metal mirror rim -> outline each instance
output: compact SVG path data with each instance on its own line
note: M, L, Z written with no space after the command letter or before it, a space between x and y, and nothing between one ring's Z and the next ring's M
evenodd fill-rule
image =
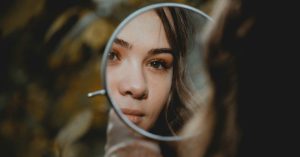
M156 4L152 4L141 8L135 11L128 16L120 23L111 36L104 50L104 54L103 55L100 69L101 69L102 84L105 90L106 91L100 93L105 95L113 109L116 113L119 118L130 128L142 135L148 138L160 141L179 141L184 139L188 137L184 136L175 136L177 135L169 136L163 136L151 133L137 126L125 117L120 109L112 101L107 90L106 70L107 62L107 57L108 55L115 38L130 20L131 20L142 13L143 13L152 9L163 7L177 7L190 10L191 11L200 15L207 19L209 22L214 21L209 16L200 10L195 8L194 7L179 3L158 3Z

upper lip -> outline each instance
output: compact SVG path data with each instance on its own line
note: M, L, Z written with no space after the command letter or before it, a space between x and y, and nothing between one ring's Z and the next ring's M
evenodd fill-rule
M122 113L123 113L127 115L142 116L146 115L145 114L139 110L126 108L121 108Z

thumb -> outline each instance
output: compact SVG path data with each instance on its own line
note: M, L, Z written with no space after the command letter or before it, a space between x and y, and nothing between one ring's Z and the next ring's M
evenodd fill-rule
M113 110L110 110L109 115L107 131L107 139L105 147L105 157L110 157L114 156L119 157L136 157L140 156L151 157L161 157L159 145L158 143L152 140L147 139L136 133L125 125L115 113Z
M121 142L126 142L135 139L141 138L140 135L139 135L135 133L129 128L123 122L116 114L113 110L110 110L109 112L109 116L107 129L106 131L107 139L105 149L107 149L112 146L120 143Z

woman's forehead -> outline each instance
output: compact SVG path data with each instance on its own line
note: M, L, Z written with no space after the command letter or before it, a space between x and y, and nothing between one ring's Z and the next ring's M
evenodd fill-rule
M130 43L134 46L142 44L142 45L149 46L152 48L153 46L158 47L169 47L168 40L167 40L163 25L160 18L154 10L152 10L141 14L137 16L130 21L125 26L118 35L118 38L128 42L129 43Z

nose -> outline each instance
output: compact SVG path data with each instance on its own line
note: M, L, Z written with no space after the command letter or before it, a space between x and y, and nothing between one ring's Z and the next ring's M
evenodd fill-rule
M148 97L148 92L147 81L142 69L143 68L138 68L134 67L136 68L130 68L123 72L125 73L122 77L121 81L119 85L119 92L124 96L131 96L132 98L140 100L145 99Z

